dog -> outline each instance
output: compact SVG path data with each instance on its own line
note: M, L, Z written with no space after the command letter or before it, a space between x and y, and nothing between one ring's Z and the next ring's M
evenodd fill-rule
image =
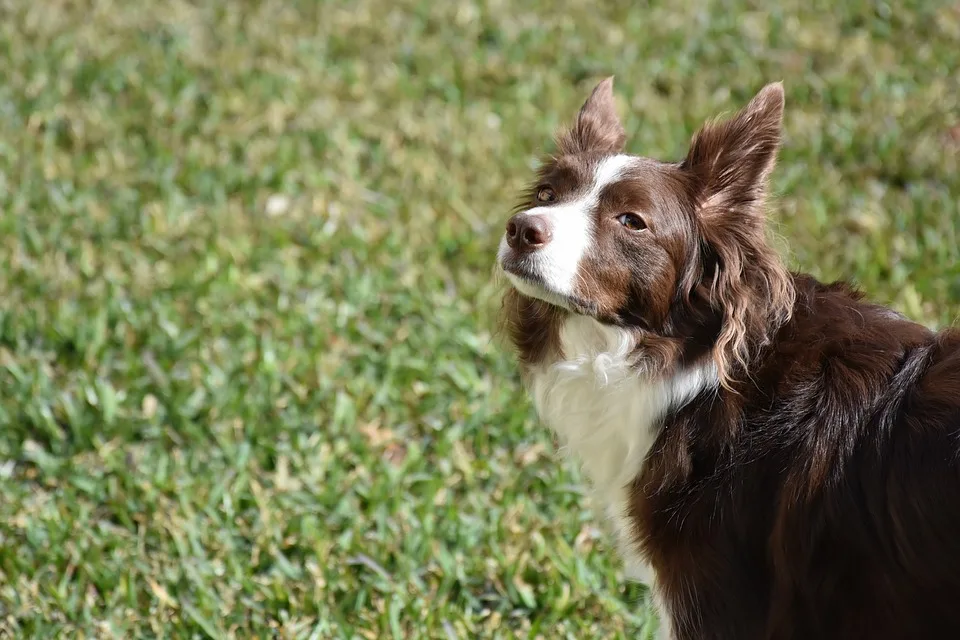
M846 282L825 283L787 268L767 238L768 181L781 144L785 100L782 83L767 84L736 115L706 123L696 132L682 161L666 162L625 153L626 134L616 112L612 76L596 86L523 196L500 241L496 263L508 281L501 311L523 380L539 416L582 467L595 501L610 523L628 576L649 584L660 620L660 637L675 640L787 640L960 638L960 331L934 331L868 299Z

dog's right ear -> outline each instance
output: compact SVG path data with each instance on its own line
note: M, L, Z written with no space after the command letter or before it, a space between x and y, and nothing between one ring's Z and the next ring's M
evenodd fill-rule
M583 105L572 128L558 138L557 144L560 154L581 154L586 153L617 154L624 150L626 135L616 111L613 89L613 77L611 76L600 82Z
M774 166L780 142L784 108L784 91L782 83L776 82L767 85L742 109L733 117L725 121L706 124L696 133L682 167L698 178L698 199L702 214L706 215L736 212L740 214L760 213L765 195L767 179Z

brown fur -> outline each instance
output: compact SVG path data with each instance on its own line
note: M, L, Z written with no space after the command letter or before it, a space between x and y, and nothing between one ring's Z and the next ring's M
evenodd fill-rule
M960 638L960 358L960 331L934 332L869 301L845 283L824 284L807 275L789 273L766 240L764 214L766 185L779 145L784 99L780 84L766 86L738 115L699 130L684 161L673 163L644 160L636 171L608 189L597 204L598 233L591 253L582 262L576 310L633 333L640 367L659 374L712 356L720 372L721 388L699 396L663 419L657 440L630 489L630 511L640 545L657 575L658 590L676 639L867 639ZM577 190L593 164L623 150L624 134L614 111L610 78L597 87L539 175L536 186L548 184L561 195ZM524 369L558 356L559 327L570 312L510 291L503 309ZM642 214L650 232L626 234L603 222L620 210Z
M788 319L792 309L794 293L788 272L766 244L763 212L767 179L773 168L780 139L784 102L783 87L778 83L766 86L739 114L727 121L705 126L695 135L689 152L681 167L698 176L699 230L705 242L715 253L719 265L709 289L709 298L714 305L724 310L723 326L715 347L715 355L721 374L721 383L731 391L730 370L735 364L746 370L752 351L767 343L770 331Z
M601 154L605 155L618 153L623 150L626 139L625 131L616 115L613 91L613 78L611 77L599 82L579 112L576 122L570 130L559 135L557 141L557 146L561 156L575 156L587 154Z

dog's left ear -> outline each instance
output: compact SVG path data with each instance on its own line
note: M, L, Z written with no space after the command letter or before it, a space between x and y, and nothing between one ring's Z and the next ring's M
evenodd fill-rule
M768 176L774 167L781 138L784 103L784 93L782 82L767 84L741 111L728 120L704 125L695 135L682 166L697 177L698 201L704 214L735 210L749 210L761 203L765 195Z
M616 154L622 152L625 146L626 134L617 114L613 90L613 76L600 81L582 107L572 128L558 138L558 146L561 154L576 154L589 153Z

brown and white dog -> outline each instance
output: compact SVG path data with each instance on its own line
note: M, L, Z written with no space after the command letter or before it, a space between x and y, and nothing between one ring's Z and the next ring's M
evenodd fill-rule
M662 636L677 639L885 639L960 638L960 331L936 333L884 307L870 303L845 283L826 284L787 269L766 240L764 213L766 185L781 139L784 93L780 83L766 86L733 118L703 126L681 162L663 162L624 153L625 133L615 112L611 78L596 87L506 226L497 261L511 284L504 300L505 320L539 416L581 464L598 501L612 521L629 573L650 584L660 611Z

